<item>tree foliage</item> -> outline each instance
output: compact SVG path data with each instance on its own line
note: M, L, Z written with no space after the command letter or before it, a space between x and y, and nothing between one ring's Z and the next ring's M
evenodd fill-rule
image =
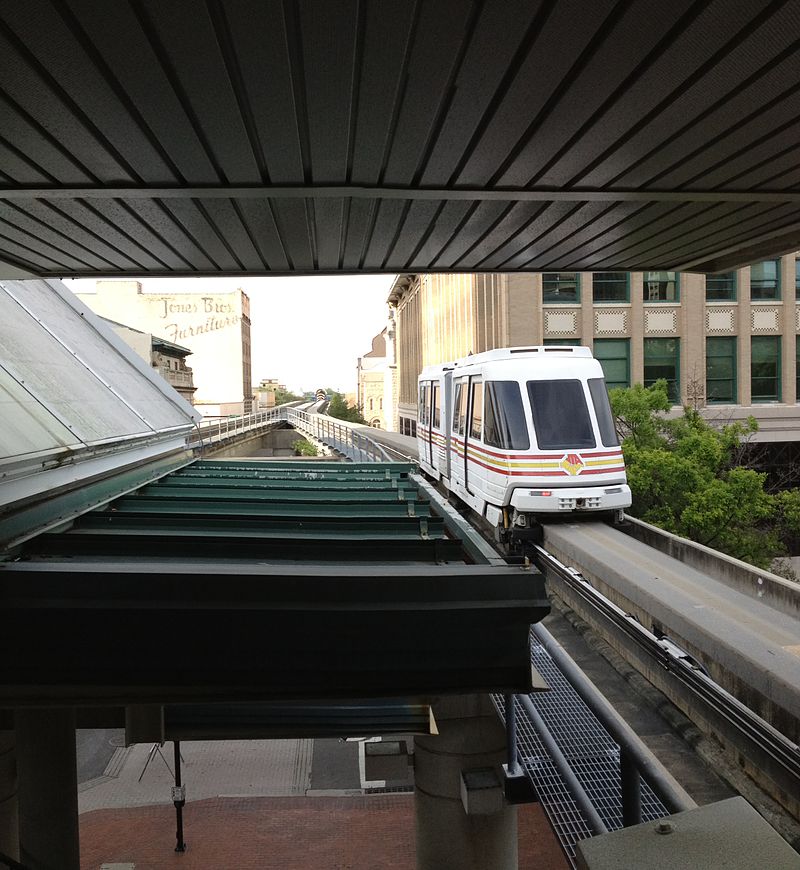
M295 455L308 456L316 456L320 454L317 446L305 439L301 438L293 442L292 445Z
M743 465L744 445L758 427L754 418L716 428L702 418L697 410L685 408L682 416L669 420L663 414L670 406L666 381L659 381L649 387L617 388L610 390L611 405L618 422L633 500L631 514L666 530L764 568L786 551L782 540L800 533L800 489L771 494L766 490L766 475Z
M277 388L275 391L275 406L287 403L301 400L303 396L299 396L285 389Z
M327 415L349 422L364 424L368 423L357 406L349 404L340 393L334 391L329 393L331 397L327 411Z

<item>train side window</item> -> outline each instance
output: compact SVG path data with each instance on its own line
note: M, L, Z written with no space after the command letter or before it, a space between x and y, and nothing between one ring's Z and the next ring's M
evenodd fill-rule
M462 381L457 384L456 391L456 400L454 403L454 431L463 436L466 430L466 422L468 390L466 381Z
M470 429L469 434L471 438L478 440L482 439L483 421L483 384L480 380L472 383L472 399Z
M433 384L433 398L432 402L433 412L433 416L432 425L437 429L441 428L441 411L440 388L439 384Z
M582 381L569 379L545 381L528 381L527 385L536 436L539 448L556 450L567 449L594 448L596 444Z
M455 385L451 427L451 431L457 433L459 429L459 413L462 390L462 383L458 381Z
M605 380L601 378L588 379L589 389L597 420L602 443L606 446L618 446L619 442L609 401Z
M519 384L514 381L488 381L486 385L484 411L484 442L488 445L510 450L527 450L530 446L530 441Z
M427 402L428 388L426 384L420 384L419 397L419 421L421 425L426 425L428 422L428 407Z

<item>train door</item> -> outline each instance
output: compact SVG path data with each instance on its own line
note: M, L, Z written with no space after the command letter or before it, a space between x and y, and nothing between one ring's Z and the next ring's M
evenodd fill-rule
M441 383L437 381L432 382L431 397L431 464L436 471L441 471L442 465L440 459L442 440L442 419L441 408L442 396Z
M465 487L470 494L478 492L482 493L485 489L485 470L479 461L479 455L475 448L482 446L483 416L483 382L481 377L469 377L469 393L468 414L465 424Z
M451 424L453 417L453 378L452 371L445 370L442 382L442 411L441 415L442 449L440 453L441 461L440 470L445 478L450 479L451 475L451 445L452 441Z
M418 419L417 430L417 434L420 461L431 466L430 444L429 410L429 396L430 390L428 382L419 382L419 389Z
M456 488L466 486L466 442L465 438L467 411L468 390L469 382L467 378L460 378L454 381L454 393L452 409L451 440L451 463L452 479Z

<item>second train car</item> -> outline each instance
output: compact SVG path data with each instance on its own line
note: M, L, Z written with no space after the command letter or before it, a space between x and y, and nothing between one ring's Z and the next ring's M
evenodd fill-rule
M512 542L537 536L537 520L560 515L592 515L613 513L617 518L631 503L621 448L615 430L602 368L588 348L565 346L496 349L441 365L426 367L420 375L417 435L420 466L497 529L499 539Z

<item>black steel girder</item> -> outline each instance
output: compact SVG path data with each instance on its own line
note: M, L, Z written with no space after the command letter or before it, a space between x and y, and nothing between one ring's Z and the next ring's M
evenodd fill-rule
M0 685L0 705L9 706L30 703L147 703L429 695L486 691L529 691L531 683L527 630L549 611L542 575L524 568L469 565L349 566L345 576L341 566L155 562L17 562L0 564L0 597L5 615L0 650L4 664Z

